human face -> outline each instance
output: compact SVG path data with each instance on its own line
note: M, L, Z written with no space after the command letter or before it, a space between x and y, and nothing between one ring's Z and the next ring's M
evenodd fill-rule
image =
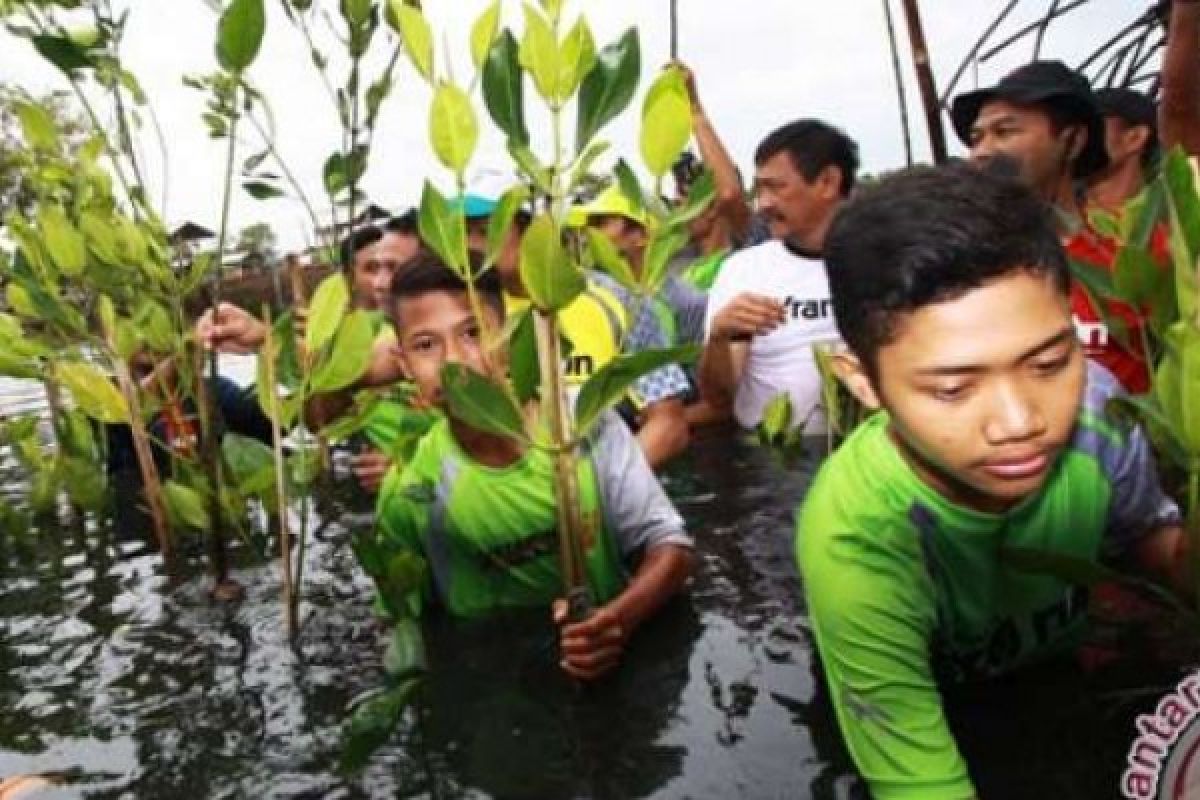
M810 250L821 250L826 228L840 197L840 171L834 167L827 167L811 182L796 168L789 153L780 151L756 168L756 195L758 209L766 220L773 238L788 240L799 247Z
M1036 107L1014 105L1000 99L983 105L970 133L970 155L973 162L983 165L998 157L1009 158L1018 168L1021 181L1050 202L1057 198L1065 182L1070 183L1071 164L1082 148L1086 134L1078 126L1071 126L1055 133L1050 116Z
M1132 125L1119 116L1109 115L1105 117L1105 143L1110 161L1107 173L1112 174L1118 172L1132 161L1140 162L1143 150L1147 146L1151 130L1146 126Z
M1072 324L1066 295L1046 276L1017 272L952 300L923 307L902 318L893 339L877 351L875 381L864 395L861 371L849 384L868 405L884 405L891 416L891 433L902 452L924 481L953 501L981 511L999 512L1040 489L1073 431L1082 396L1086 368Z
M416 237L397 233L386 233L378 242L362 249L355 254L354 267L354 286L355 304L357 308L374 311L386 308L392 278L399 266L410 260L418 252L419 242Z
M595 214L588 217L588 226L603 234L635 268L639 268L646 243L646 234L642 227L617 214Z
M449 363L460 364L482 374L487 368L479 322L472 312L466 292L433 290L411 297L396 299L394 307L394 320L397 330L395 354L406 377L415 383L419 400L428 405L440 406L442 402L440 375L442 367ZM499 330L502 321L492 308L485 304L484 309L491 330Z
M505 289L511 293L522 294L519 273L520 227L515 220L509 228L507 236L497 255L494 267ZM477 252L487 252L487 233L490 220L489 216L466 219L468 247Z

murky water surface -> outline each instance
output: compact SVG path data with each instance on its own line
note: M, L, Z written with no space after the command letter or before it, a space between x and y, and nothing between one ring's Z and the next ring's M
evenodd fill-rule
M385 636L371 614L372 591L347 546L352 531L370 523L369 501L350 486L326 491L313 508L303 632L295 648L283 636L278 567L259 553L271 540L238 543L236 578L248 588L244 601L228 606L209 600L201 541L184 544L176 575L166 575L142 520L124 512L109 526L70 521L46 522L16 538L0 539L0 774L54 773L61 788L41 796L135 798L383 797L482 798L863 798L821 688L792 554L792 515L813 470L812 462L787 465L726 433L705 439L666 473L666 484L697 538L701 558L693 590L639 632L617 677L582 691L562 679L554 667L552 630L539 612L468 625L434 622L427 627L433 671L421 708L359 776L342 777L335 770L346 707L355 696L379 685ZM1100 628L1096 637L1116 653L1088 673L1070 665L1051 665L1013 681L974 688L951 699L954 721L984 798L1114 798L1135 714L1146 711L1183 672L1186 656L1150 657L1164 642L1123 629ZM2 480L10 487L21 479L9 465Z

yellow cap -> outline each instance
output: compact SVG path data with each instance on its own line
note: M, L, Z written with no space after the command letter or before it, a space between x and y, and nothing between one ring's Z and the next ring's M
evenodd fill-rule
M644 210L635 208L618 186L614 184L603 191L589 203L572 207L568 213L567 222L570 227L586 227L589 217L602 215L623 217L647 228L650 220Z

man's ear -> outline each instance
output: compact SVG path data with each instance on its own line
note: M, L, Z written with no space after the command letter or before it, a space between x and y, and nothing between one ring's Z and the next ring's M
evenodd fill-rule
M857 400L867 409L873 411L878 409L881 405L879 398L861 360L854 354L848 350L842 350L832 355L832 363L835 374Z
M1090 134L1089 130L1081 126L1071 126L1066 129L1064 133L1064 143L1067 159L1069 163L1074 163L1081 155L1087 143L1088 138Z
M834 200L841 197L844 178L841 168L830 163L822 169L818 174L815 181L822 197Z

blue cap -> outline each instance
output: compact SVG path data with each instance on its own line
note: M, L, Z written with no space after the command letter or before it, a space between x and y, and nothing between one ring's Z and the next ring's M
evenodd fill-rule
M497 206L497 200L479 195L468 193L452 200L451 206L455 210L461 210L464 216L469 219L475 219L489 217L495 210Z

